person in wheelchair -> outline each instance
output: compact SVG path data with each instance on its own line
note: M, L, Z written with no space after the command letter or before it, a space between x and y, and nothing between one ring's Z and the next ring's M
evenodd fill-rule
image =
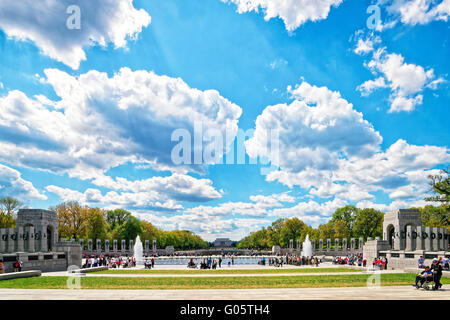
M197 267L192 258L191 258L187 266L189 268L195 268Z
M418 288L422 287L425 282L429 282L433 281L433 272L431 271L429 266L427 266L426 265L425 270L421 271L416 277L414 287ZM420 287L418 284L420 281Z

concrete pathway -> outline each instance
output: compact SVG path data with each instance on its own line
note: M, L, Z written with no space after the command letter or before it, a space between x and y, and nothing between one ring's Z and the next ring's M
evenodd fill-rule
M446 284L441 291L431 291L417 290L410 286L402 286L373 288L361 287L355 288L351 287L347 288L312 288L290 289L225 289L203 290L64 290L26 289L0 289L0 300L350 300L428 300L450 300L450 286Z

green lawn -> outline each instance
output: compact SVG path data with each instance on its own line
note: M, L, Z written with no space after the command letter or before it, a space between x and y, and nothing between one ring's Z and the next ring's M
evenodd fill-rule
M236 269L200 270L196 269L176 270L140 270L120 269L116 269L105 271L100 271L90 274L160 274L164 275L171 274L214 274L266 274L289 273L323 273L346 272L361 272L363 271L358 269L340 268L299 268L293 269L282 268L276 269Z
M176 278L161 277L153 278L136 277L132 278L122 277L91 277L81 278L81 288L84 289L245 289L268 288L302 288L335 287L359 287L366 286L369 274L363 274L359 275L348 275L278 276L230 277L182 277ZM45 289L66 289L67 277L37 277L35 278L17 279L0 281L0 288ZM381 275L381 285L385 286L402 285L410 285L415 280L415 274L385 274ZM441 278L442 284L450 284L450 278Z

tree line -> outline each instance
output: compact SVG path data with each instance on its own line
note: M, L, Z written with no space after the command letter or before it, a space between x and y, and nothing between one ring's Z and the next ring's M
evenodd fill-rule
M148 221L140 220L132 215L132 213L123 209L107 210L80 205L78 202L70 201L72 202L65 202L55 207L49 208L58 214L59 233L60 237L68 239L93 239L94 241L99 238L103 242L107 239L111 240L116 239L120 242L122 240L133 240L139 235L142 242L156 240L159 247L173 246L178 249L200 249L209 247L209 243L203 240L200 236L196 235L189 231L183 230L165 231L156 227Z
M347 206L337 209L328 223L319 225L316 229L307 225L298 218L284 219L279 219L267 227L252 233L237 244L237 248L268 249L275 245L283 247L288 247L290 239L304 241L307 235L318 243L319 239L349 238L362 238L366 240L369 237L374 238L378 236L382 238L382 228L384 216L382 212L372 208L360 209L348 204ZM427 205L423 208L411 208L414 209L419 209L421 213L422 224L426 227L442 227L450 230L450 167L442 169L439 175L428 175L431 191L436 195L425 198L426 201L442 203L440 206Z
M328 223L320 225L316 228L309 226L299 219L295 217L290 219L282 218L277 220L267 227L252 233L240 241L237 245L238 248L269 249L273 246L278 245L282 247L288 247L290 239L304 241L307 235L309 235L310 240L316 240L316 244L321 239L348 238L362 238L365 240L369 237L373 238L378 237L382 237L382 230L384 213L372 208L359 209L352 205L348 205L337 209ZM450 204L443 204L436 207L429 204L423 208L412 208L420 210L423 225L427 227L442 227L450 229Z

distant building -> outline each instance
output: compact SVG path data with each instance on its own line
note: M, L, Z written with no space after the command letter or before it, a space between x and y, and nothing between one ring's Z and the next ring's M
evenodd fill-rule
M213 243L214 247L224 248L228 248L232 246L233 242L228 238L217 238Z

